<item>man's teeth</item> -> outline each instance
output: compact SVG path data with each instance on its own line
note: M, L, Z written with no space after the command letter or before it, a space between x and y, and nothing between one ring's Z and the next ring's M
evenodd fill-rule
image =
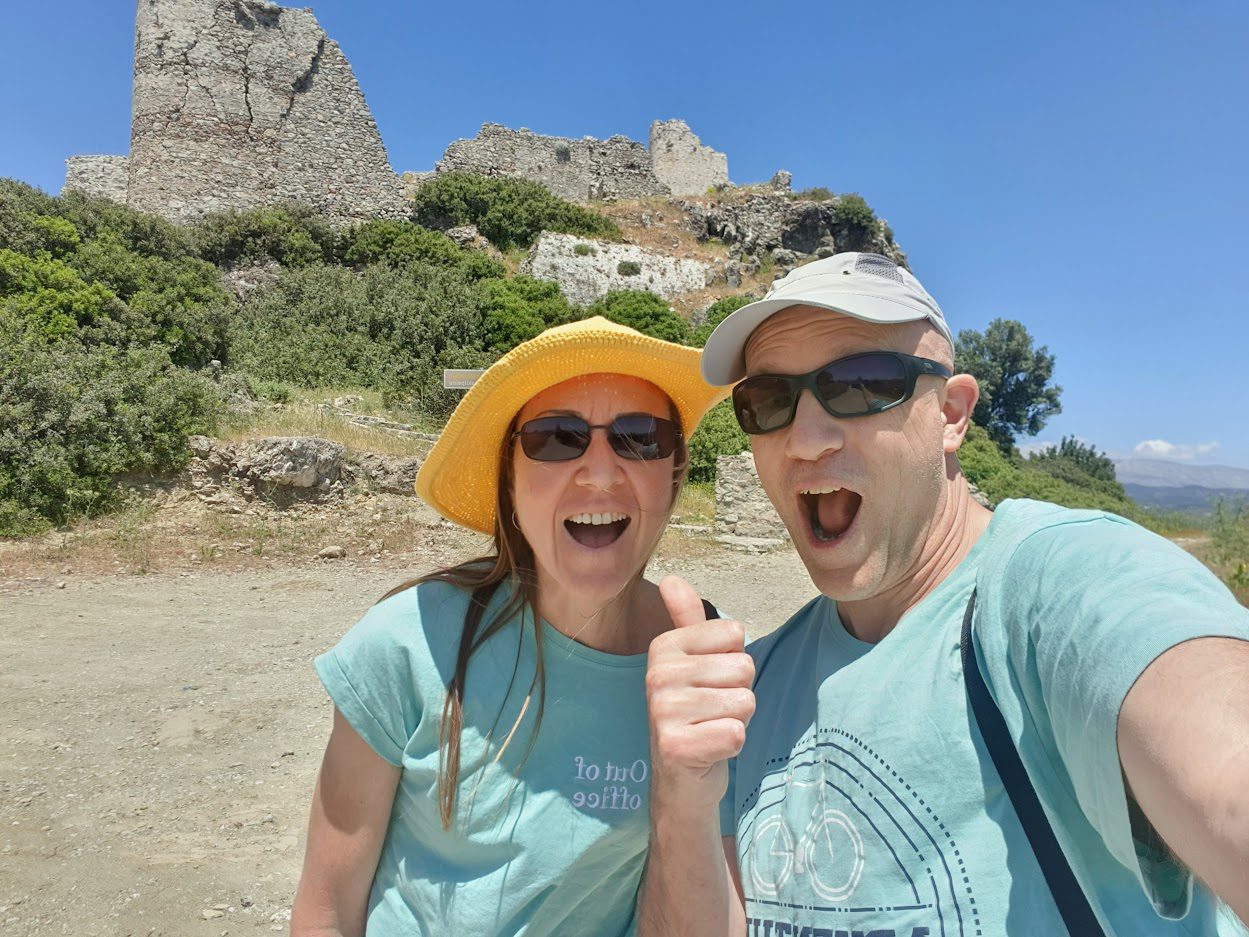
M842 489L838 486L827 486L825 487L816 487L804 489L799 493L805 495L819 495L836 493Z
M583 513L572 516L569 520L574 523L592 525L604 525L618 522L628 519L625 513Z

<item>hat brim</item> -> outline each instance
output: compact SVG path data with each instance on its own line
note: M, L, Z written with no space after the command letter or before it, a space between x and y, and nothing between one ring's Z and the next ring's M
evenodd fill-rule
M677 409L686 440L709 408L727 396L727 390L709 385L700 375L700 350L652 338L599 317L548 330L511 350L485 372L465 394L416 476L416 493L448 519L476 531L494 534L500 459L504 437L516 413L537 393L575 377L599 373L633 376L652 383L667 395Z
M945 322L924 311L902 302L868 294L829 290L813 292L800 298L762 299L744 306L730 314L714 329L703 350L702 371L704 378L713 385L732 385L746 376L744 351L751 334L766 320L783 309L800 305L821 308L862 320L882 324L896 324L927 319L953 344L953 339Z

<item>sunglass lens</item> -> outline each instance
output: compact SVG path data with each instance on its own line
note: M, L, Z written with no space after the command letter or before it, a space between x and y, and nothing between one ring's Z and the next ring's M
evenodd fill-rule
M793 417L795 392L792 382L782 377L760 376L748 379L737 385L733 392L734 410L740 426L747 434L758 434L770 432L783 428Z
M644 461L666 458L675 451L676 427L673 422L645 414L626 414L616 418L610 427L609 437L613 450L623 458Z
M836 415L849 416L872 413L905 398L907 389L907 376L905 366L901 360L889 354L864 354L832 362L815 375L817 393L827 408Z
M573 417L547 417L529 421L522 425L519 434L524 454L535 461L565 461L579 457L588 447L590 436L587 421Z

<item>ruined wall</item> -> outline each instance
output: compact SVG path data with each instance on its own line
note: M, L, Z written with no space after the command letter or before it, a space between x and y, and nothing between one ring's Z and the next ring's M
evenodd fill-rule
M539 182L561 197L576 201L612 197L631 198L665 194L666 190L651 171L650 158L645 146L622 136L601 140L586 136L580 140L537 134L527 129L512 130L497 124L485 123L474 139L453 141L435 167L438 173L458 171L490 176L517 177Z
M325 35L310 11L284 8L259 0L138 0L128 201L133 207L181 220L224 208L246 208L297 200L343 220L381 216L400 217L406 212L402 183L391 169L375 123L340 47Z
M481 175L519 177L542 183L555 194L574 201L607 198L636 198L673 194L702 194L709 186L727 183L727 156L703 146L683 121L656 121L651 130L652 148L618 135L602 141L592 137L574 139L536 134L526 128L514 131L497 124L485 123L474 139L453 141L436 167L437 172L463 171ZM656 140L662 152L656 153Z
M711 283L714 273L713 268L698 261L679 258L633 245L621 244L550 232L542 232L521 266L521 272L536 278L556 282L569 302L579 305L588 305L613 290L647 290L667 299L702 289Z
M650 155L654 175L674 195L702 195L712 187L725 185L729 182L726 155L701 144L700 140L683 120L657 121L652 124L650 132Z
M64 189L81 191L89 195L107 198L123 204L127 201L128 175L128 158L123 156L95 155L70 157L66 162L67 171Z

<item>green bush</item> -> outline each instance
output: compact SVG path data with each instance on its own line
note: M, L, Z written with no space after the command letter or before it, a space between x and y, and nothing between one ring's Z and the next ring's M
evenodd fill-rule
M554 195L542 185L532 181L502 177L487 177L466 173L446 173L437 175L418 189L414 196L412 220L425 227L444 230L451 227L472 224L499 250L531 246L542 229L584 236L618 239L622 234L614 222L589 210Z
M524 276L519 276L512 279L487 279L478 284L478 292L482 305L485 329L485 348L496 354L501 354L552 326L571 321L574 312L555 283Z
M577 243L574 247L574 254L578 256L594 256L597 252L596 250L592 245L584 243Z
M673 310L663 299L648 291L612 291L586 309L586 316L598 315L646 334L671 342L688 344L691 340L691 332L688 322Z
M1249 503L1230 504L1221 500L1216 506L1209 553L1209 560L1213 568L1243 604L1249 604Z
M412 262L401 269L378 263L357 274L341 267L323 266L286 270L276 283L253 298L242 310L231 330L230 366L253 377L299 387L354 386L381 389L387 401L436 417L448 415L458 398L440 386L443 368L483 366L491 358L483 346L485 331L482 294L462 270Z
M705 312L705 322L694 330L691 343L699 347L704 347L712 331L731 313L755 300L754 296L749 294L726 297L711 304Z
M870 232L876 224L876 217L874 212L864 199L858 193L848 193L837 197L835 207L838 221L854 231L862 233Z
M617 273L621 276L635 276L640 274L642 269L640 263L633 261L621 261L617 266Z
M85 346L72 340L55 340L40 332L20 312L0 308L0 536L20 536L79 515L95 513L114 502L112 477L120 472L175 470L185 463L187 434L212 431L222 406L210 381L175 366L162 346L121 349Z
M716 478L716 460L719 456L736 454L749 449L749 437L738 425L732 409L731 401L726 400L712 408L706 415L689 441L690 474L689 479L693 482L714 482Z
M195 248L200 257L220 267L231 267L275 261L284 266L295 267L334 261L339 253L338 234L329 220L306 206L292 205L248 210L231 210L209 214L192 225L190 231Z

